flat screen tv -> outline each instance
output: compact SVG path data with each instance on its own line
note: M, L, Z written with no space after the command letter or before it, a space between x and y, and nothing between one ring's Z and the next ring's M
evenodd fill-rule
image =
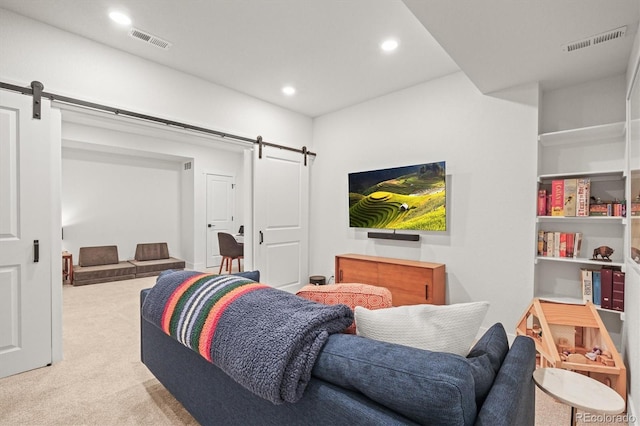
M361 228L405 230L446 231L446 189L445 180L446 174L445 161L400 167L351 173L348 174L349 197L349 215L350 227Z

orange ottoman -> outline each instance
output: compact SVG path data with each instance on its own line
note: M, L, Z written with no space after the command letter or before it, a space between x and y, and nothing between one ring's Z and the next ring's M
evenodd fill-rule
M314 285L310 284L303 287L296 293L300 297L320 303L331 305L336 304L343 304L348 306L353 310L357 305L371 310L383 308L387 308L392 306L392 299L391 292L386 288L368 284L352 283L338 283L340 284L320 285ZM355 335L356 327L354 322L343 332Z

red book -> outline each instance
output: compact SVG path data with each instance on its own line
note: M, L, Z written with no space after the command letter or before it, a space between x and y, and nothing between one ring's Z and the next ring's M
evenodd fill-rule
M539 216L545 216L547 211L546 200L547 202L547 197L546 190L544 189L540 189L538 193L537 214Z
M567 238L566 240L567 235L566 233L562 233L560 234L559 253L559 257L567 257Z
M624 295L625 277L625 273L620 271L614 271L612 275L613 275L612 298L611 309L619 311L624 311Z
M566 236L566 257L573 258L574 256L574 238L575 234L571 233L567 233Z
M603 268L601 270L601 307L604 309L612 309L613 278L613 269Z
M564 216L564 180L552 180L552 185L551 216Z

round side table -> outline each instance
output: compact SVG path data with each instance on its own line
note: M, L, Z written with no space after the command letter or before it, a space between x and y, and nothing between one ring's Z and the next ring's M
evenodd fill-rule
M614 390L599 381L575 372L558 368L537 368L533 374L533 380L542 391L571 407L571 425L576 425L576 408L590 413L603 414L621 414L625 409L625 400Z

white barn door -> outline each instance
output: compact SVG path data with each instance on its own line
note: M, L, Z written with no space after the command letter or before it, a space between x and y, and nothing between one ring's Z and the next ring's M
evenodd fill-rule
M52 270L61 270L51 266L52 243L60 245L60 240L53 241L53 216L55 210L52 198L52 136L53 128L49 101L42 100L41 120L32 119L32 97L0 90L0 378L47 365L52 362L52 285L62 286L61 275L52 278ZM62 263L60 256L55 260Z
M258 148L254 154L254 227L255 267L261 272L261 282L287 291L294 292L303 285L308 284L308 252L309 180L309 165L304 166L304 157L301 153L263 146L262 158L258 158Z

